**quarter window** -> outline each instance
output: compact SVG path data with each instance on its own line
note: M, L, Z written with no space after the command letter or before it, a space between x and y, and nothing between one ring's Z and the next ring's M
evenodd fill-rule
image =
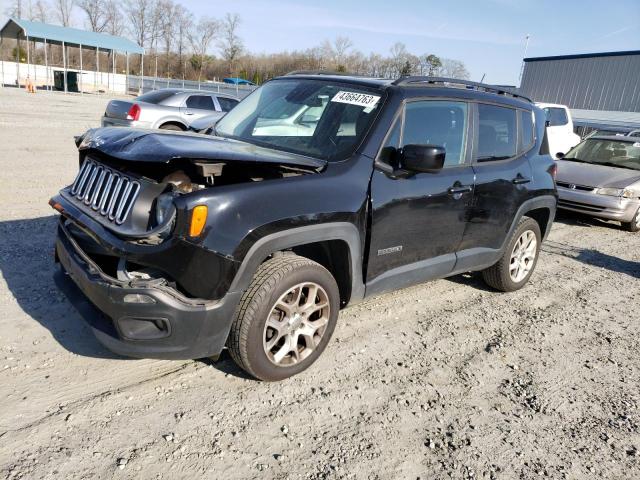
M442 146L446 149L445 167L459 165L465 162L465 153L467 122L467 104L463 102L443 101L417 101L406 104L401 146L413 144Z
M523 110L519 110L520 142L519 152L522 153L528 151L534 142L534 128L532 114L530 111Z
M516 110L511 108L484 104L478 104L479 129L478 134L478 150L476 156L476 160L480 162L502 160L510 158L516 155L517 138L516 119Z
M219 105L220 105L222 111L224 112L228 112L238 104L238 101L229 98L223 97L217 97Z
M215 108L212 97L207 95L192 95L187 99L186 106L189 108L204 110L210 110L215 111Z

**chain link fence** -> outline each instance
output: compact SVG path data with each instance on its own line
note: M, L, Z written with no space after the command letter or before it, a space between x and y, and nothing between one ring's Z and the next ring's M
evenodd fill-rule
M164 88L172 88L196 90L227 94L235 96L241 99L245 97L254 90L257 86L240 85L236 85L219 82L204 82L152 77L142 77L129 75L127 84L129 93L134 95Z

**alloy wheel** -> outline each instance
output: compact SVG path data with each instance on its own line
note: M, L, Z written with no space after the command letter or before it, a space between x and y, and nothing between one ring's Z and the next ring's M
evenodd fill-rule
M513 282L518 283L524 280L532 269L535 262L537 251L537 241L535 233L531 230L527 230L520 235L515 244L511 254L509 269L510 277Z
M294 286L281 296L271 309L265 325L263 336L263 347L266 355L273 364L280 366L291 366L307 358L319 345L329 322L330 314L330 303L326 291L318 284L311 282L306 282Z

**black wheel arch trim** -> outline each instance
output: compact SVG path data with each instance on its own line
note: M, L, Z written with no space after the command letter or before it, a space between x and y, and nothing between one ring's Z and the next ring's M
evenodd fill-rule
M333 222L304 226L284 230L265 236L254 243L245 256L233 280L229 290L233 292L244 291L249 285L255 273L261 264L271 255L276 252L306 244L332 240L341 240L347 244L349 252L351 287L351 294L347 303L352 304L363 299L365 289L362 277L362 265L363 259L360 233L356 225L346 222Z

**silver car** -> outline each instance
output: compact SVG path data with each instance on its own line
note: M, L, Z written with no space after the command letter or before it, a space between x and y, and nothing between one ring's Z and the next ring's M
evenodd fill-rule
M640 231L640 138L625 136L594 136L583 141L572 149L557 162L557 188L559 196L558 208L584 213L601 218L619 221L625 229L635 232Z
M230 95L193 90L163 89L146 93L130 101L122 100L113 100L109 102L102 120L102 127L115 126L122 126L144 128L157 128L171 130L187 130L193 121L206 116L220 118L237 105L240 100Z

